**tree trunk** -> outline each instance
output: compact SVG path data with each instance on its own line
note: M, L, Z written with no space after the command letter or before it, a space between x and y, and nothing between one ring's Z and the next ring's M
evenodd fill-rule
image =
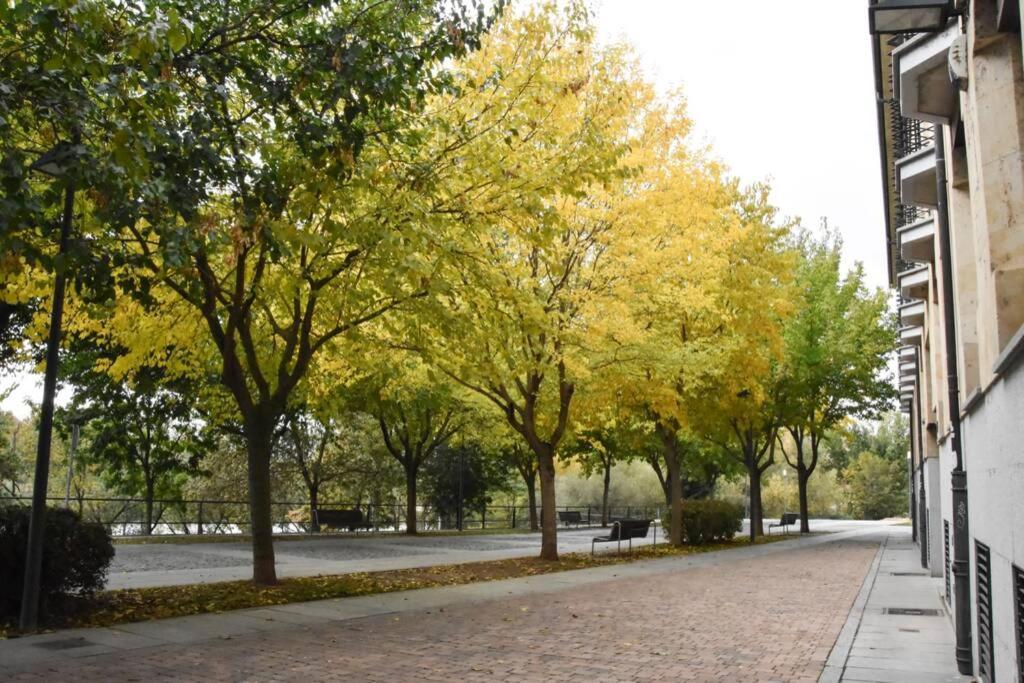
M527 489L529 513L529 522L531 531L537 531L540 529L537 510L536 487L537 474L535 471L530 478L524 478Z
M277 583L273 542L270 470L272 447L272 425L274 421L259 420L260 424L249 427L246 431L247 446L250 514L253 556L253 582L259 585L273 585Z
M417 471L415 467L405 467L406 481L406 496L407 500L406 511L406 534L411 535L417 534Z
M609 522L609 495L610 483L611 463L607 460L604 464L604 478L603 487L602 510L601 521L602 527L607 527Z
M143 532L145 536L152 536L154 526L153 519L154 493L155 485L151 477L147 476L145 486L145 511L144 528Z
M799 510L801 523L801 533L809 533L808 480L809 482L810 472L801 460L798 463L798 471Z
M540 558L547 560L558 560L555 488L555 475L554 456L550 449L546 449L547 452L538 453L539 471L541 486L541 530L542 536Z
M678 547L682 545L682 499L681 472L676 431L665 426L659 421L656 427L662 441L664 452L664 457L668 471L666 480L667 486L667 501L670 511L669 539L671 544Z
M761 495L761 472L755 463L748 466L750 497L750 538L751 542L755 542L758 536L763 535L763 519Z
M310 512L311 518L311 532L316 533L320 532L320 526L317 515L318 503L318 486L309 485L308 487Z
M673 435L671 446L666 444L666 457L669 473L668 477L670 500L670 530L669 539L671 544L676 547L683 545L682 532L682 506L680 465Z

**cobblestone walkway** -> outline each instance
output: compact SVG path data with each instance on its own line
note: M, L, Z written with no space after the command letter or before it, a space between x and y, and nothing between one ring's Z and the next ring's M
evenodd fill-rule
M15 675L12 680L137 681L174 680L205 681L616 681L635 680L694 681L816 681L877 550L877 541L840 540L819 545L649 576L641 580L619 578L542 594L527 594L441 608L409 610L340 622L296 624L293 628L256 633L68 659L56 659Z

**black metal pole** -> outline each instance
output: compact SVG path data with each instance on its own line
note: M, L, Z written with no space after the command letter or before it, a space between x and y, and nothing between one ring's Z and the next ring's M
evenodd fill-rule
M47 348L43 390L33 487L32 505L30 519L19 625L24 631L36 628L38 617L41 571L46 509L46 499L50 461L56 383L59 367L59 355L66 277L59 262L55 271L55 281ZM66 185L58 255L65 255L69 241L73 216L75 185L71 176Z
M919 455L919 450L915 445L915 428L914 419L915 415L913 407L913 398L910 402L909 424L910 454L908 462L908 480L910 513L912 524L912 540L918 542L918 516L916 506L916 486L914 480L914 467L915 455ZM920 360L915 349L915 364L919 373L920 371Z
M924 469L926 456L924 442L924 434L921 423L923 416L920 382L915 383L915 401L912 406L916 414L916 427L919 439L918 477L919 483L918 508L919 512L918 529L918 536L920 543L921 564L922 568L928 568L928 520L927 497L925 488ZM918 353L920 358L920 347Z
M457 528L459 532L463 531L463 497L464 493L463 484L464 452L464 446L460 448L458 461L459 463L458 500L457 519Z
M937 227L942 264L941 283L943 294L943 316L945 333L946 369L951 432L951 444L955 459L951 485L954 522L954 548L953 571L955 582L955 602L956 658L959 672L970 676L973 672L971 613L969 601L969 537L967 477L964 469L959 397L957 339L951 245L946 178L944 127L936 129L935 148L937 183Z

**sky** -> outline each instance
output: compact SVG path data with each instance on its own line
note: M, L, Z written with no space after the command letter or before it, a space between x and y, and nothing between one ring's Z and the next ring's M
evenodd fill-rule
M843 236L845 266L862 261L870 287L887 285L883 216L871 57L866 0L612 0L593 0L600 39L605 42L626 41L633 45L650 79L665 91L682 87L698 138L711 144L717 157L745 182L770 181L773 201L784 215L801 218L807 227L817 226L823 218ZM29 412L25 399L41 400L41 382L36 378L22 375L0 378L0 396L12 389L0 406L24 418Z
M867 0L699 0L595 0L596 21L602 41L626 41L634 46L649 77L664 91L681 86L699 137L712 144L715 154L746 182L770 180L774 203L786 215L801 218L808 227L817 226L823 217L843 235L847 267L860 260L864 265L869 286L887 287L884 220L875 113L873 71L867 21Z

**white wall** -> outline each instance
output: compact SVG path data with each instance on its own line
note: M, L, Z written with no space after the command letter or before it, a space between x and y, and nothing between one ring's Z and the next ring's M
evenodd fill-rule
M966 471L968 476L969 522L972 539L971 544L972 616L976 631L974 538L989 546L991 555L995 667L995 679L1002 681L1018 680L1015 621L1011 564L1024 568L1024 363L1018 362L1015 368L991 385L983 401L963 422ZM977 643L975 638L975 660L977 664Z

